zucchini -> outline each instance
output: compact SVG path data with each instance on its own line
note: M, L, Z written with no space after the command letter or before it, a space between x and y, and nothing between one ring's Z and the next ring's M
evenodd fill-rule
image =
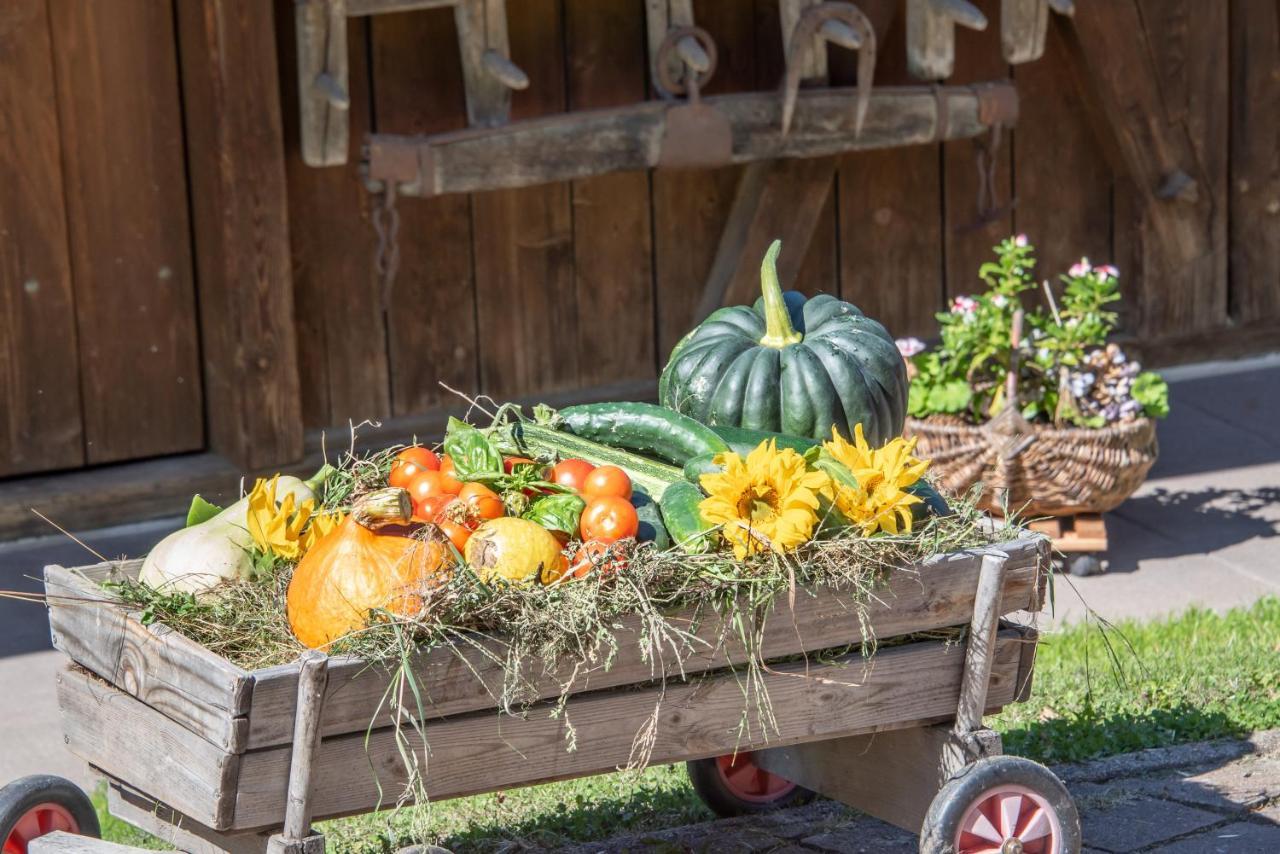
M700 479L702 475L722 472L722 467L714 462L716 454L705 454L690 459L683 468L684 476L687 481L694 484L700 484Z
M653 456L681 466L692 457L728 450L727 444L709 428L688 417L667 408L653 404L630 402L607 402L566 407L559 412L566 429L575 435L614 447Z
M698 487L686 481L682 481L669 486L659 503L662 517L673 543L689 553L703 553L711 551L715 546L718 539L717 527L703 520L698 506L705 496Z
M522 423L513 426L512 433L517 442L526 448L553 454L560 458L581 458L598 465L614 465L624 470L634 484L659 502L670 483L684 482L681 469L540 424Z
M769 439L774 439L778 448L790 448L801 454L821 444L822 440L762 430L720 425L713 425L710 429L728 445L729 449L744 457L757 447L760 443Z
M671 540L662 518L659 506L644 490L634 486L631 502L637 513L639 520L639 527L636 539L640 542L652 542L657 549L665 550L671 547Z

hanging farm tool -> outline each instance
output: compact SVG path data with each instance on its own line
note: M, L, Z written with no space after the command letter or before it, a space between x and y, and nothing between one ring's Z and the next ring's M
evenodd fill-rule
M815 71L825 77L825 50L827 41L860 53L857 74L857 91L853 129L855 138L860 135L869 104L876 57L876 37L868 18L850 2L824 2L804 8L786 43L786 69L782 85L781 134L787 136L793 119L802 78L816 76Z

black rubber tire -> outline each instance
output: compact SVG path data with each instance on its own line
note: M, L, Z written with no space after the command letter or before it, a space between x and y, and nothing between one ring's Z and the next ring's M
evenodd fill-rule
M0 846L7 839L17 823L29 810L43 803L54 803L66 809L77 823L79 835L100 839L101 832L96 812L90 798L79 786L64 778L52 775L32 775L14 781L0 789Z
M1077 577L1085 577L1103 573L1102 561L1095 554L1078 554L1067 559L1067 567L1070 574Z
M727 788L717 767L715 758L686 761L686 770L694 790L707 807L717 815L724 818L757 814L798 806L812 801L816 794L800 785L776 799L765 803L744 800Z
M1001 785L1020 785L1040 795L1057 814L1062 833L1061 854L1079 854L1082 836L1078 811L1068 790L1052 771L1040 764L1020 757L998 756L979 760L966 766L947 781L932 801L923 825L920 842L920 854L955 854L955 841L960 822L970 806L992 788Z

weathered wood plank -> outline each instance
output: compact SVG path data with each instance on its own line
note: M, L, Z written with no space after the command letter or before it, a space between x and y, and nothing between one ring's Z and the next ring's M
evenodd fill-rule
M480 389L500 399L533 389L563 389L579 383L578 320L575 305L572 217L569 185L561 183L479 194L473 200L473 233L479 333L484 345L480 353ZM564 111L566 102L563 54L546 46L561 43L563 23L558 0L529 0L509 7L512 60L530 75L530 88L512 94L512 120L524 120ZM492 173L511 162L509 154L498 154L485 168ZM483 180L467 190L488 189L498 185ZM559 182L579 175L568 174L551 178Z
M794 609L779 601L764 619L761 654L772 659L844 644L967 623L972 612L979 557L965 553L923 566L918 573L907 570L895 572L867 608L866 635L848 593L825 592L798 596ZM443 649L421 654L413 664L416 683L421 686L432 718L496 707L506 673L490 656L503 660L504 649L496 642L465 654ZM335 659L331 663L322 733L326 736L365 731L379 714L389 721L380 705L389 676L385 669L371 667L364 661ZM250 749L288 742L292 730L298 668L296 663L255 672L248 744ZM1022 609L1039 610L1038 569L1047 554L1046 540L1036 539L1003 545L1011 556L1001 613ZM747 661L748 651L714 613L689 628L706 644L682 663L667 662L667 674L694 673ZM655 664L640 659L637 621L627 621L619 634L619 653L609 669L601 665L579 676L575 691L598 690L655 678ZM567 663L546 673L539 662L526 677L535 687L536 698L558 697L572 667ZM691 611L674 619L694 623Z
M31 841L27 847L28 854L135 854L149 850L107 842L99 839L58 831L54 831ZM175 851L170 854L179 854Z
M363 187L359 174L359 145L371 122L366 20L349 21L348 109L331 115L331 120L350 124L351 134L341 164L320 169L308 164L300 147L296 47L291 19L296 5L290 0L276 0L281 74L281 97L290 224L289 232L298 341L298 366L303 420L308 429L388 417L391 412L386 322L379 283L373 267L376 238L369 219L376 201Z
M210 445L250 470L294 461L302 456L303 438L288 233L288 204L272 5L265 3L234 3L229 0L196 0L176 4L187 137Z
M0 477L38 471L82 465L85 460L73 292L68 252L64 186L50 33L44 0L19 0L7 4L0 18L0 187L0 234L4 235L4 249L0 254Z
M522 718L478 714L425 725L430 752L425 784L429 797L440 799L610 771L628 762L634 739L657 711L650 762L656 764L719 755L735 750L787 745L873 731L931 724L955 715L963 649L937 642L921 642L879 651L869 664L858 653L829 666L803 662L775 666L759 677L776 716L777 730L768 732L749 715L749 732L739 735L745 701L739 673L658 688L593 693L573 699L565 715L550 716L551 703ZM314 805L317 818L359 812L398 792L406 779L392 729L325 740L318 755ZM273 748L243 756L234 826L248 828L276 823L283 813L289 749ZM1016 633L1008 633L998 643L988 699L990 709L999 708L1013 699L1020 643ZM566 750L570 721L576 736L576 751ZM423 751L422 742L409 733L411 749Z
M64 740L73 754L116 777L163 789L165 803L215 829L227 829L232 819L240 757L218 748L151 707L71 665L59 673L57 690ZM283 806L283 784L278 800Z
M578 318L579 376L582 385L656 377L657 369L654 348L654 292L652 254L651 207L647 174L624 173L573 182L571 193L575 292ZM572 110L602 108L644 101L646 94L647 63L642 48L645 40L644 19L635 0L570 0L565 4L568 106Z
M54 50L72 268L76 286L76 310L87 463L93 464L202 449L203 412L179 87L171 7L140 0L105 5L59 0L48 5Z
M265 834L224 834L214 830L146 795L124 782L105 775L107 784L107 803L110 814L144 831L187 854L263 854L266 848L267 838Z
M45 569L45 586L54 645L81 666L103 678L221 750L232 753L242 752L247 745L248 713L252 679L251 675L163 625L144 626L95 584L111 576L122 565L112 563L74 572L55 565ZM135 573L139 562L125 564L122 572Z
M396 415L416 414L454 401L438 384L474 392L478 386L478 348L472 254L471 199L465 195L400 203L400 268L392 292L391 305L397 308L387 313L392 411ZM379 131L398 133L437 133L467 127L461 64L452 10L443 8L407 14L372 19L373 94Z
M1280 241L1275 238L1280 225L1280 108L1280 6L1267 0L1233 0L1230 9L1230 82L1231 104L1230 151L1231 172L1230 201L1230 292L1232 317L1241 322L1280 321Z

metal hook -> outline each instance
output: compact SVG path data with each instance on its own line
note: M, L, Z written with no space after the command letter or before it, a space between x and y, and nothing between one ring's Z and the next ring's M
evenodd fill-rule
M868 110L876 57L876 36L869 20L855 5L845 2L825 2L805 10L793 30L787 45L786 66L782 87L781 132L784 137L789 132L797 102L804 54L814 48L814 37L818 36L827 41L859 52L854 136L859 136Z

